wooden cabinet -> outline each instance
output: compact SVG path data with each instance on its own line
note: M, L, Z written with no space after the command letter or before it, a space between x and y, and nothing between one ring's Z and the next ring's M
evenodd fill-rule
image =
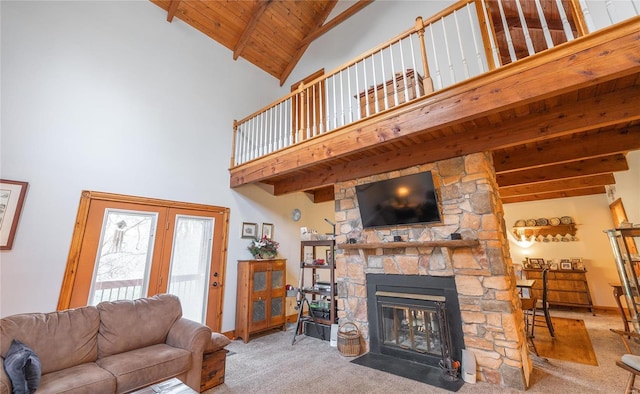
M405 74L399 72L395 74L395 78L379 84L374 88L372 85L366 92L359 93L359 100L361 117L374 114L396 106L396 96L397 98L397 106L415 98L418 91L418 96L424 96L423 78L418 73L417 80L413 69L408 69Z
M238 276L237 295L235 336L243 339L245 343L249 341L249 336L254 333L280 327L284 330L286 329L285 297L286 293L285 287L286 279L286 259L271 259L269 260L242 260L238 262Z
M590 294L585 270L548 270L548 290L547 297L549 305L554 305L589 308L593 314L593 306ZM533 295L538 299L542 299L543 282L542 275L543 277L542 269L524 269L525 274L527 279L534 279L535 282L532 288Z

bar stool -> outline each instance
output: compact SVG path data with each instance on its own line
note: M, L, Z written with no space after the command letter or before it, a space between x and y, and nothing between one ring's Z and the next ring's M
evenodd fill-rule
M542 299L539 301L534 314L534 326L546 326L548 329L551 337L555 339L555 333L552 322L549 310L548 295L548 268L545 268L542 273L543 288L542 289ZM532 329L532 336L533 334L533 327Z

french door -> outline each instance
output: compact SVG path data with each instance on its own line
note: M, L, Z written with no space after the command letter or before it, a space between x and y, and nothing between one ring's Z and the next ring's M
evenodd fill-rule
M63 309L87 305L95 305L99 302L120 299L133 299L161 293L175 294L180 298L184 317L206 324L214 330L219 330L221 324L224 268L227 234L228 209L202 205L91 192L83 192L58 308Z

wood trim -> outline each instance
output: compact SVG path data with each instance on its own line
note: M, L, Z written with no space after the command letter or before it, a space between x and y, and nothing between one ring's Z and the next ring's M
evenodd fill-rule
M311 33L305 37L302 43L303 45L314 41L341 23L361 10L365 7L373 2L373 0L358 0L356 3L332 19L328 22L322 25L315 31Z
M167 21L171 23L179 7L181 0L168 0L170 1L167 12Z
M81 246L84 239L86 229L85 226L92 201L107 201L119 203L128 203L173 208L205 211L220 214L224 217L224 224L222 252L221 269L223 272L226 265L229 217L229 208L184 202L175 201L108 193L84 190L82 191L66 266L65 273L63 278L57 308L58 311L70 308L72 292L78 270L78 266L80 259ZM221 311L223 305L222 300L219 309ZM224 279L224 271L220 277ZM224 291L222 291L221 301L223 297Z

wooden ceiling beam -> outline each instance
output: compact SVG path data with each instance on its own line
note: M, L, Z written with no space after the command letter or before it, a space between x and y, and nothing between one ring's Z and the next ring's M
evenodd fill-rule
M520 195L537 194L542 193L559 192L568 190L595 187L596 186L603 186L615 184L615 179L613 174L599 174L597 175L580 177L561 180L554 180L522 185L518 185L499 188L499 193L501 197L512 197Z
M177 11L180 4L181 0L170 0L170 1L167 12L167 21L171 23Z
M282 86L291 73L298 62L312 41L303 40L299 48L285 68L279 78L280 86ZM311 30L307 36L312 34L320 28L327 18L337 3L337 0L333 0L329 3L328 3L323 12L318 18L315 25Z
M546 181L573 178L575 177L625 171L629 169L628 163L624 154L613 155L558 164L554 164L542 167L527 169L520 171L514 171L496 175L496 181L500 187L505 187ZM535 152L530 153L535 154Z
M313 194L313 203L319 203L331 201L335 199L334 189L333 185L328 187L325 187L306 192Z
M304 38L302 43L304 44L308 43L309 44L317 39L332 29L352 16L361 10L365 7L373 2L373 0L360 0L328 22L319 27L316 31L312 32Z
M616 129L599 131L570 141L566 140L551 139L537 143L535 148L521 149L494 152L494 167L497 174L537 167L564 162L569 162L580 159L593 158L640 149L640 125Z
M598 186L590 188L584 188L546 193L540 193L510 197L501 198L503 204L534 201L550 199L584 196L598 194L605 194L606 190L604 186Z
M242 53L246 47L248 42L258 23L261 17L270 5L273 0L263 0L261 1L256 1L256 6L255 6L250 18L233 50L233 59L236 60Z

